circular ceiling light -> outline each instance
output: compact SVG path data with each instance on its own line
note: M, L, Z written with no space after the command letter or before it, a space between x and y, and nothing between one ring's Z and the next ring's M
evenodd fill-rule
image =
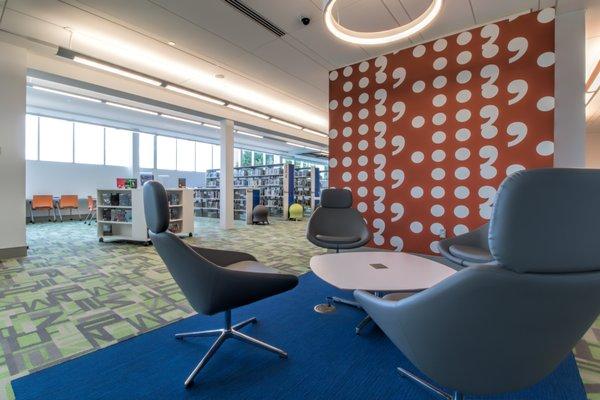
M390 43L402 39L406 38L417 33L427 27L440 13L442 6L443 0L433 0L428 8L418 17L409 23L392 29L372 32L364 32L351 30L339 24L333 16L333 8L338 0L325 0L325 9L324 13L325 23L329 31L338 38L347 42L363 45L377 45Z

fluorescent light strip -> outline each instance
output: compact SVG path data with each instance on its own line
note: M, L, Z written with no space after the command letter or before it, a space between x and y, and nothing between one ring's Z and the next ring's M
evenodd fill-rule
M322 151L322 149L318 149L313 147L305 146L304 147L304 148L315 151L320 152Z
M236 133L247 136L255 138L263 139L264 137L260 135L255 134L247 132L237 130Z
M214 129L220 129L220 126L215 124L205 123L203 123L203 126Z
M85 96L75 94L62 91L44 87L33 85L32 88L38 90L52 93L69 97L75 98L92 102L100 103L102 101L101 100Z
M153 115L158 115L158 113L156 112L143 109L139 108L111 102L106 102L107 105L111 106L125 109L142 113Z
M74 56L73 59L74 61L79 63L85 65L98 69L113 73L136 80L152 85L157 86L161 86L162 83L160 81L138 74L107 64L93 60L80 56Z
M172 91L202 100L208 102L222 106L225 105L225 102L221 100L200 94L200 93L176 86L168 84L165 87L165 88Z
M322 152L325 150L315 148L313 147L303 145L291 142L286 142L286 144L293 146L310 150L318 152Z
M160 116L165 118L179 121L194 124L199 125L203 125L203 123L201 122L188 119L170 115L164 114L160 114Z
M328 137L328 135L324 133L320 132L307 128L302 128L303 131L309 133L323 137Z
M270 119L271 121L276 123L282 125L292 128L297 129L302 129L302 127L300 126L286 121L271 117Z
M269 116L266 115L252 110L247 109L243 107L233 104L229 103L231 104L227 104L227 107L231 109L245 113L263 119L269 119Z

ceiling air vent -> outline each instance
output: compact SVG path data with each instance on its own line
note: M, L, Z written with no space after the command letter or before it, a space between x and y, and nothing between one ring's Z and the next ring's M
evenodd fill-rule
M246 5L242 1L236 0L222 0L236 9L243 14L274 34L280 37L284 36L287 33L254 10Z

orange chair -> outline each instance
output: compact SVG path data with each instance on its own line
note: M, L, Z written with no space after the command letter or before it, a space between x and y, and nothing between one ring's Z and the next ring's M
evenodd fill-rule
M79 209L79 200L77 195L61 195L58 204L58 212L61 223L63 220L61 210L70 210L70 220L74 219L71 211ZM81 219L78 212L79 221Z
M92 221L92 220L96 219L97 221L97 201L91 196L87 196L87 201L88 213L85 219L84 218L84 223L88 223L88 221L90 226Z
M53 221L56 222L56 215L54 209L54 200L52 195L34 195L30 203L30 215L31 223L35 223L33 211L42 210L47 210L49 219L51 218L51 214L52 212Z

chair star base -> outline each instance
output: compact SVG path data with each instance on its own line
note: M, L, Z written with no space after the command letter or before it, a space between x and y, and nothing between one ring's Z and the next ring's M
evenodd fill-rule
M463 395L459 392L454 392L454 395L447 393L436 387L430 383L422 379L402 368L398 367L397 370L401 376L409 379L435 395L442 399L451 400L464 400Z
M250 324L258 323L254 317L234 325L231 324L231 311L225 311L225 328L221 329L182 333L176 334L174 338L179 339L194 337L218 337L207 352L184 382L185 387L189 387L193 385L195 377L204 367L226 340L232 338L240 341L277 354L280 358L284 359L288 357L287 353L280 349L240 332L238 330Z

